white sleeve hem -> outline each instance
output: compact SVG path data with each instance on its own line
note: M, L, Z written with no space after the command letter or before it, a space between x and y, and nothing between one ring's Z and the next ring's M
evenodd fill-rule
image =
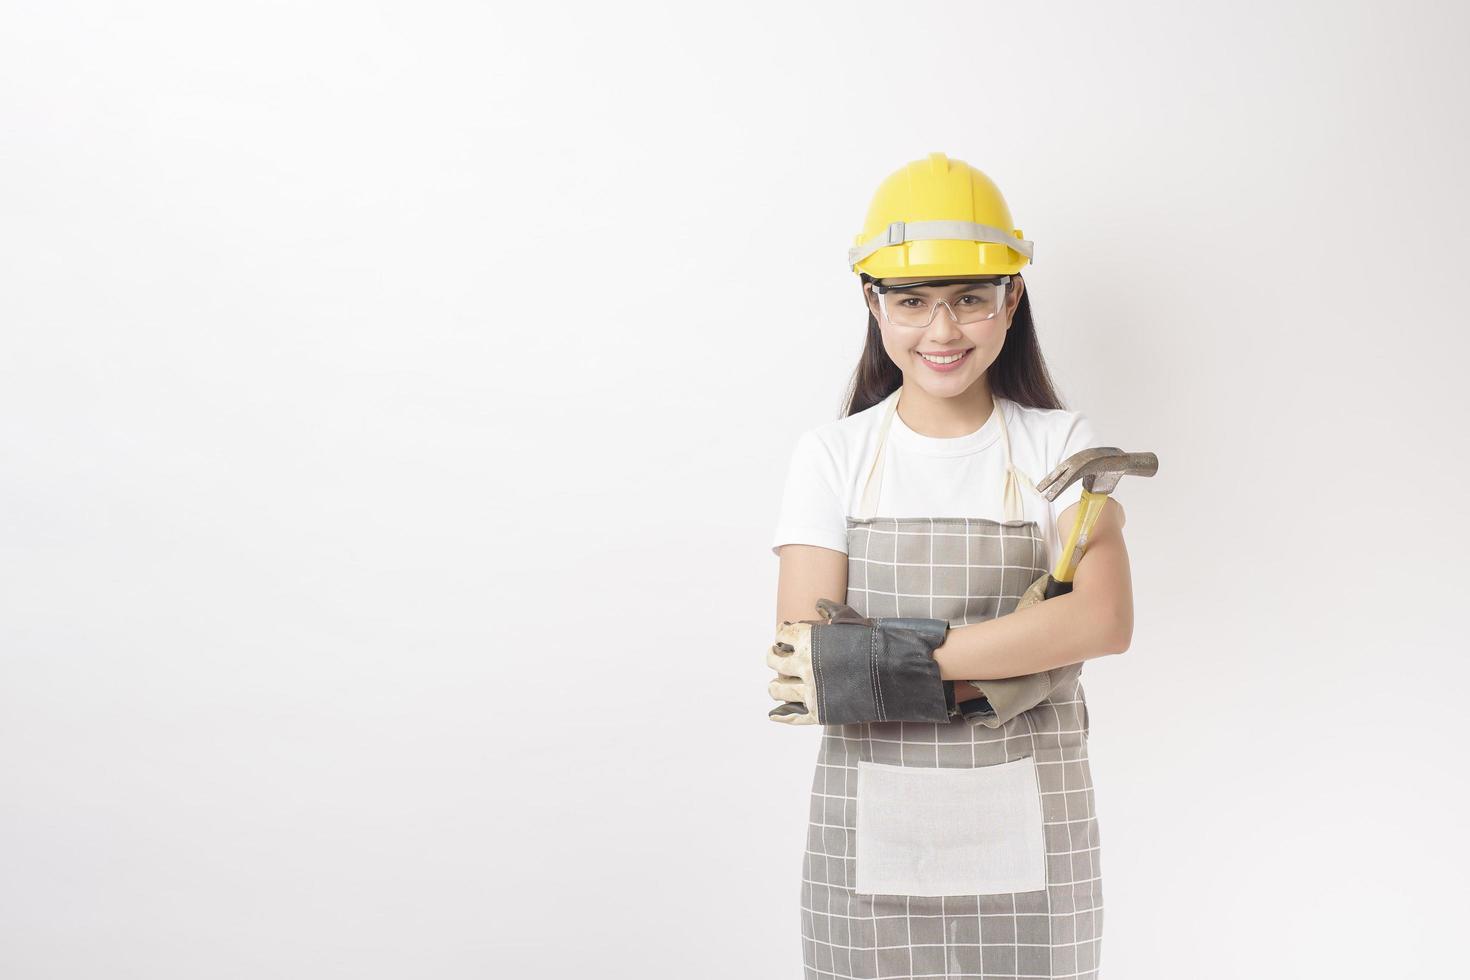
M847 554L846 530L840 532L825 528L793 526L777 528L771 548L773 554L779 555L779 548L786 544L805 544L817 546Z

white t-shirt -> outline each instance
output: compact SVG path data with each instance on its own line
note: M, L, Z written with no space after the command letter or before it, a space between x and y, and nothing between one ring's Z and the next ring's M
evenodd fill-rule
M875 517L968 517L1004 521L1005 452L998 421L994 412L978 430L963 436L942 438L915 433L896 412L890 424ZM887 402L898 397L898 392L858 413L817 426L802 433L792 452L772 549L791 543L812 544L846 553L846 516L857 516L862 490L877 448L878 431ZM1074 452L1102 445L1088 419L1079 412L1025 407L1003 397L994 400L1004 413L1014 465L1033 485ZM1050 503L1023 480L1021 486L1025 520L1035 520L1048 546L1048 566L1053 564L1061 549L1055 520L1067 507L1080 499L1083 481L1077 480Z

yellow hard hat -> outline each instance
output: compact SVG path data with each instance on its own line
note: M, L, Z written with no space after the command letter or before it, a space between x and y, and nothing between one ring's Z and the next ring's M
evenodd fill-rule
M1002 275L1016 273L1033 258L1033 243L1024 239L1021 229L1013 229L1010 211L998 188L987 175L963 162L935 152L887 176L873 196L863 227L847 257L852 270L879 279L893 277Z

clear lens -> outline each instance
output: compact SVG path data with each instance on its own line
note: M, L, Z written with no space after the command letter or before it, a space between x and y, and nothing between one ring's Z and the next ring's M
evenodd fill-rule
M902 287L889 289L878 294L885 318L895 326L920 328L929 326L940 307L946 307L949 316L959 324L970 324L991 319L996 315L1004 301L1005 283L983 284L966 284L962 290L939 287L923 287L910 292L899 291Z

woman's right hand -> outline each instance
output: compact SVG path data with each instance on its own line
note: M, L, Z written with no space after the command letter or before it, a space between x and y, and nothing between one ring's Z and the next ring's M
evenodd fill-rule
M782 623L766 656L767 665L778 673L769 686L770 697L783 703L767 713L772 721L789 724L842 724L875 721L918 721L947 722L956 712L953 685L941 678L932 651L942 644L949 627L946 620L917 618L875 619L863 616L845 604L821 597L815 604L822 619ZM818 646L823 650L820 665L813 662Z

